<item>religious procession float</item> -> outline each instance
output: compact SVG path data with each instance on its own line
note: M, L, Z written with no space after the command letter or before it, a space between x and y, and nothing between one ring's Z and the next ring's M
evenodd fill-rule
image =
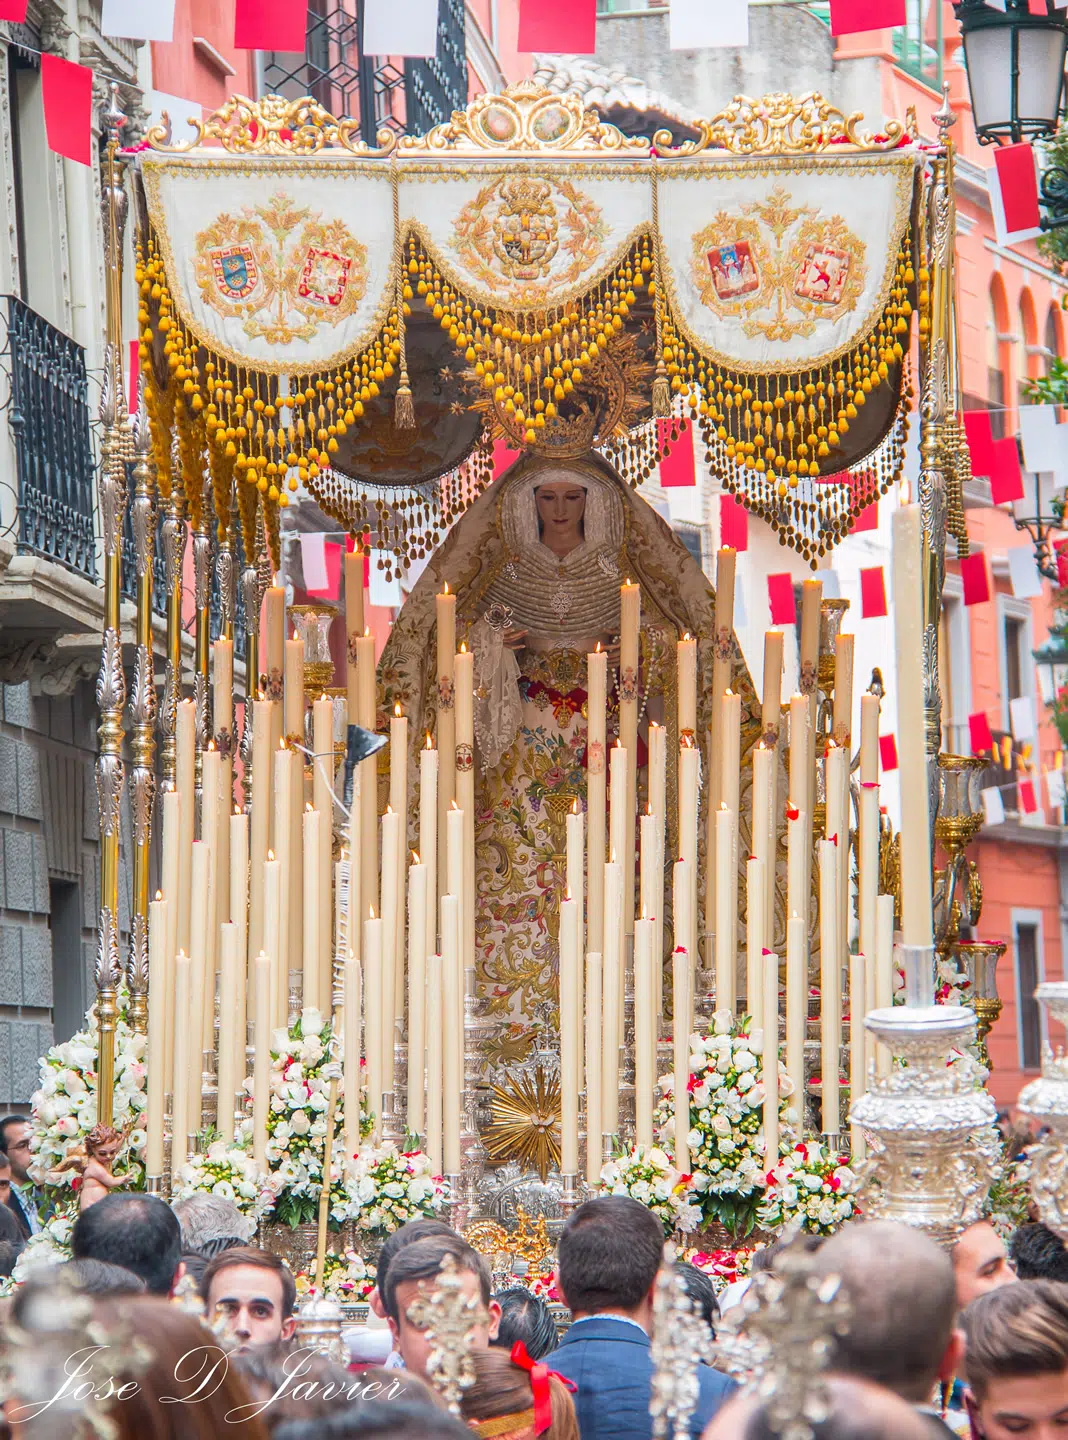
M112 101L104 177L109 342L99 486L108 590L99 687L102 892L96 1002L84 1032L43 1060L37 1160L58 1205L45 1245L61 1245L73 1212L65 1160L76 1144L112 1180L106 1126L125 1136L124 1181L173 1198L207 1189L228 1195L296 1269L351 1302L367 1292L380 1239L413 1215L442 1213L508 1271L546 1289L554 1228L585 1195L621 1190L651 1206L677 1241L731 1275L755 1236L834 1228L857 1211L908 1221L949 1244L987 1202L992 1181L1010 1207L1016 1179L1001 1165L981 1042L999 1008L992 974L1003 945L971 942L982 891L966 849L981 827L977 759L941 753L937 633L947 537L966 553L961 487L969 476L955 343L953 153L948 105L925 146L912 116L873 135L818 96L739 98L683 144L627 138L578 101L527 84L479 99L428 134L363 140L312 100L233 100L182 139L164 125L131 152ZM710 579L638 490L690 422L712 475L814 569L800 589L796 691L784 693L784 633L768 632L758 695L733 631L735 551L721 548ZM893 555L902 817L898 835L880 807L878 678L854 708L853 636L839 632L847 602L823 597L818 567L865 506L898 486ZM348 536L342 604L286 606L283 511L295 495ZM1054 1128L1031 1158L1034 1192L1047 1218L1061 1217L1063 1077L1054 1061L1021 1103ZM392 576L418 572L379 656L364 613L367 553ZM141 362L138 394L122 390L123 253L131 237ZM138 578L135 646L120 635L119 561L124 525L132 532ZM151 625L158 550L166 589L166 664L156 666ZM118 935L119 864L133 870L130 943ZM919 473L902 473L910 418L919 425ZM120 856L120 813L130 805L132 846Z

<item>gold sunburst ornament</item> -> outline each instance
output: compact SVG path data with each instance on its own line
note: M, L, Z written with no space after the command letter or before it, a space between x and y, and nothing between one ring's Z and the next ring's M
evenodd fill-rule
M496 1162L514 1161L523 1167L536 1169L543 1182L553 1165L558 1165L561 1157L560 1126L561 1110L559 1076L550 1077L539 1067L532 1073L518 1075L503 1085L494 1085L492 1093L493 1121L487 1132L486 1141L489 1156Z

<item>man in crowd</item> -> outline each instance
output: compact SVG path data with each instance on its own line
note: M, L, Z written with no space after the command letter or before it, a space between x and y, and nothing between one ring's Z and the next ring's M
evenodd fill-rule
M405 1223L386 1238L378 1255L375 1286L368 1296L369 1309L378 1320L387 1321L386 1330L380 1330L368 1326L349 1332L350 1358L353 1365L384 1364L386 1368L404 1368L404 1362L399 1351L395 1347L383 1299L387 1274L394 1257L409 1245L425 1239L444 1236L455 1237L456 1232L444 1222L432 1218L420 1217Z
M8 1197L4 1201L14 1213L23 1240L41 1229L38 1213L36 1188L29 1174L31 1158L30 1142L33 1132L31 1123L24 1116L14 1115L0 1119L0 1150L6 1155L10 1165L11 1181Z
M1068 1280L1068 1249L1060 1238L1045 1224L1039 1222L1021 1225L1015 1232L1010 1243L1010 1256L1017 1278L1021 1280L1043 1279L1063 1282Z
M966 1399L974 1433L981 1440L1056 1440L1068 1432L1068 1286L1042 1279L995 1290L976 1299L961 1317L966 1334L965 1371L969 1389Z
M207 1322L212 1325L222 1320L239 1353L286 1344L294 1336L296 1289L292 1273L279 1257L258 1248L241 1246L225 1249L206 1266L200 1285L201 1298L205 1306Z
M843 1292L851 1304L853 1315L846 1335L834 1337L829 1369L868 1380L891 1391L923 1413L928 1435L951 1436L932 1403L938 1381L952 1379L960 1358L960 1340L954 1328L956 1301L953 1265L945 1252L922 1232L894 1222L874 1221L847 1225L823 1242L813 1261L818 1274L840 1276Z
M862 1381L834 1376L825 1381L830 1406L827 1418L811 1426L812 1440L888 1440L928 1440L922 1418L904 1401L883 1388ZM721 1409L704 1434L703 1440L774 1440L781 1432L781 1424L773 1423L765 1408L748 1394L733 1398Z
M965 1229L952 1252L958 1307L962 1310L980 1295L1014 1281L1015 1277L1004 1245L990 1221L982 1220L974 1223Z
M210 1259L227 1249L247 1244L253 1229L253 1224L244 1218L234 1203L223 1196L210 1193L197 1192L184 1199L172 1202L172 1207L179 1221L183 1253L195 1253Z
M393 1256L384 1281L380 1283L381 1298L397 1350L409 1372L425 1379L430 1345L423 1325L409 1315L413 1306L430 1295L434 1281L443 1268L446 1256L451 1256L459 1272L463 1293L480 1301L485 1317L474 1330L473 1349L486 1349L497 1333L501 1313L499 1304L491 1298L491 1278L488 1262L455 1233L424 1238L404 1247Z
M98 1201L80 1214L71 1233L72 1258L102 1260L129 1270L142 1279L149 1294L166 1297L171 1294L184 1272L180 1262L180 1229L178 1220L169 1206L154 1195L113 1192Z
M653 1289L663 1258L664 1237L661 1223L648 1209L627 1196L607 1196L591 1200L578 1207L565 1223L558 1245L557 1285L575 1320L552 1357L552 1368L579 1386L575 1399L581 1440L652 1440L652 1421L649 1411L653 1365L651 1351ZM690 1427L694 1440L735 1388L734 1382L706 1365L699 1367L700 1396Z

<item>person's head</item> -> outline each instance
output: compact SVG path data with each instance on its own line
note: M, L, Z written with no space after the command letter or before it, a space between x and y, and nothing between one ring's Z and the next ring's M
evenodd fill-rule
M939 1378L951 1379L959 1357L954 1327L956 1308L953 1266L942 1248L921 1232L895 1222L873 1221L848 1225L826 1240L812 1260L818 1274L839 1276L857 1319L844 1335L834 1337L829 1368L869 1380L916 1404L926 1402Z
M980 1295L1014 1281L1015 1277L1004 1245L990 1221L983 1220L975 1223L965 1229L953 1250L952 1257L956 1281L957 1305L962 1310Z
M440 1236L455 1237L456 1232L443 1221L427 1218L420 1218L408 1222L400 1227L386 1238L379 1253L376 1272L376 1284L368 1298L370 1308L381 1320L387 1317L382 1297L387 1273L394 1257L407 1246L421 1240Z
M995 1289L977 1297L960 1317L966 1336L964 1367L968 1388L967 1403L976 1433L984 1440L1011 1440L1061 1440L1068 1429L1068 1285L1040 1280Z
M12 1175L10 1161L5 1152L0 1151L0 1204L9 1204L11 1197L11 1187Z
M1009 1248L1011 1263L1019 1280L1043 1279L1063 1282L1068 1280L1068 1250L1059 1236L1043 1223L1036 1222L1020 1225L1012 1237Z
M534 492L541 536L546 542L552 537L573 537L581 541L584 533L583 520L586 504L586 491L584 486L569 480L566 476L562 475L537 486Z
M101 1165L110 1170L122 1149L126 1138L125 1132L103 1123L96 1123L85 1138L85 1151L88 1158L97 1160Z
M829 1406L829 1415L811 1426L812 1440L929 1440L928 1420L904 1400L879 1386L854 1378L831 1376L825 1381ZM749 1390L731 1398L718 1412L703 1433L702 1440L777 1440L782 1424L773 1423L767 1412Z
M485 1316L475 1328L472 1349L485 1349L498 1330L501 1308L491 1297L489 1268L484 1258L458 1236L452 1234L427 1238L407 1246L395 1255L388 1269L382 1299L395 1344L408 1370L425 1378L430 1345L423 1327L410 1313L413 1307L433 1294L434 1282L446 1263L446 1257L451 1257L459 1274L464 1294L480 1302Z
M145 1281L130 1270L116 1264L92 1258L82 1258L69 1261L59 1267L59 1273L78 1289L91 1295L142 1295L148 1293Z
M180 1276L180 1231L178 1221L170 1207L155 1195L112 1193L103 1197L79 1215L70 1236L73 1259L97 1259L123 1266L142 1278L150 1295L167 1296Z
M186 1198L171 1203L181 1228L182 1248L184 1252L195 1252L209 1259L226 1249L249 1244L253 1226L241 1213L233 1201L212 1193L198 1192Z
M32 1123L25 1117L20 1115L11 1115L0 1119L0 1149L7 1155L11 1168L12 1178L20 1185L28 1182L31 1157L30 1142L33 1131Z
M720 1313L715 1287L711 1277L691 1263L681 1261L676 1267L682 1279L685 1290L693 1306L694 1313L703 1320L710 1333L710 1339L715 1339L716 1327Z
M471 1431L459 1421L441 1409L397 1399L389 1401L367 1401L334 1413L329 1418L290 1421L273 1432L272 1440L471 1440Z
M575 1318L613 1311L630 1317L649 1328L652 1311L652 1291L663 1256L664 1234L660 1221L644 1206L629 1197L612 1195L595 1198L579 1206L566 1221L559 1238L557 1256L557 1286Z
M535 1396L530 1371L513 1362L509 1351L493 1347L474 1356L475 1384L463 1392L460 1412L476 1435L495 1436L506 1433L510 1440L535 1440L535 1406L545 1401L542 1393ZM560 1380L549 1374L545 1379L552 1419L549 1428L539 1433L543 1440L580 1440L574 1405L568 1390ZM502 1433L501 1422L506 1419L511 1422Z
M346 1405L377 1397L388 1400L402 1397L415 1383L423 1392L428 1389L402 1372L374 1372L386 1378L377 1384L365 1372L355 1376L314 1351L303 1349L285 1351L276 1347L250 1350L235 1355L233 1365L249 1392L252 1405L259 1412L271 1435L282 1425L295 1420L325 1419Z
M523 1287L517 1286L497 1293L494 1298L500 1306L501 1314L499 1329L493 1344L510 1353L515 1342L522 1342L531 1358L538 1361L557 1347L558 1339L555 1322L545 1302Z
M221 1321L240 1352L283 1344L291 1340L295 1327L296 1286L290 1270L278 1256L254 1247L235 1247L223 1251L208 1264L201 1279L200 1292L209 1325Z

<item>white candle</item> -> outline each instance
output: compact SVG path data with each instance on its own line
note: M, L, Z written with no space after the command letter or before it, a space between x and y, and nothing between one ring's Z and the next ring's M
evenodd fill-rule
M773 938L774 913L773 909L776 860L774 844L776 832L774 821L776 751L760 742L753 751L752 828L752 853L764 863L761 877L764 888L762 898L764 910L762 928L766 943Z
M268 956L260 953L254 963L255 1023L254 1028L255 1040L253 1082L253 1154L256 1167L261 1174L266 1172L267 1123L270 1099L270 1039L272 1030L270 1009L271 989L271 962Z
M664 878L658 855L656 830L657 817L650 812L640 818L640 870L639 899L641 914L651 920L662 907Z
M456 596L450 593L446 583L443 593L436 596L436 664L438 683L436 706L436 742L439 754L438 822L439 826L439 895L447 894L445 846L445 830L448 813L455 798L455 708L454 671L456 647Z
M374 1117L376 1135L379 1131L381 1123L384 1064L383 1051L383 926L381 918L376 917L372 910L363 926L363 983L361 987L364 1005L364 1018L367 1104Z
M426 1041L427 1082L426 1087L426 1152L432 1163L433 1173L442 1174L442 1135L443 1045L444 1023L435 1023L427 1026ZM443 1017L443 998L442 955L432 952L427 954L427 977L426 1008L429 1015Z
M174 969L175 986L174 999L174 1074L172 1104L172 1135L171 1166L172 1188L175 1183L178 1170L187 1160L189 1145L191 1096L190 1085L191 1057L194 1050L194 1027L187 1023L179 1023L181 1017L189 1017L192 1005L192 967L190 959L182 950L176 954ZM192 1093L200 1097L200 1077L198 1071L196 1087Z
M321 988L322 970L320 951L320 884L319 869L321 853L321 829L322 817L317 810L308 808L303 815L303 953L303 1006L323 1010L331 1009L331 995L329 989L324 994Z
M619 1018L623 981L623 868L618 862L609 862L604 867L604 947L602 971L602 1006L603 1018L601 1107L602 1134L615 1135L618 1130L620 1022Z
M635 872L635 823L637 811L637 746L640 650L640 587L626 580L620 590L620 673L619 694L620 735L626 755L626 823L623 851L616 850L616 856L622 863L627 882L623 889L624 921L625 934L633 935L635 900L633 879Z
M846 748L850 746L852 730L852 691L854 660L854 636L850 633L840 633L836 639L832 731L835 743Z
M886 894L878 896L876 916L876 978L875 985L877 1009L889 1009L893 1004L894 982L894 968L893 948L895 913L895 900L893 895ZM878 1073L883 1076L889 1073L893 1061L889 1046L880 1043L875 1046Z
M365 632L363 577L365 558L362 550L357 549L352 552L346 552L344 565L345 585L345 614L347 663L346 668L348 713L354 722L357 713L358 703L357 655L356 642Z
M231 736L233 731L233 641L225 637L219 637L212 646L213 690L213 719L216 736Z
M271 1025L279 1028L287 1024L286 1003L284 984L280 979L282 931L281 892L281 864L270 851L263 867L263 895L264 899L263 950L269 962L268 974L270 987L268 1011ZM259 997L253 996L254 1013L258 1015Z
M861 697L860 783L877 783L879 779L879 729L880 701L878 696L866 691Z
M443 1021L443 1165L445 1174L458 1175L461 1169L460 1133L463 1077L463 1059L462 1044L457 1042L463 1030L463 982L461 960L459 952L459 912L455 896L446 895L441 898Z
M473 718L473 667L474 655L462 645L455 658L454 668L456 704L456 800L463 813L463 886L460 907L460 950L462 975L474 962L475 940L474 862L475 807L474 739Z
M214 972L208 970L208 936L213 918L213 893L211 884L210 847L199 841L192 844L191 875L192 892L198 897L193 909L190 943L192 1002L189 1014L193 1033L191 1058L191 1096L198 1097L194 1107L193 1128L199 1130L201 1082L205 1051L214 1048L211 1030L214 1015Z
M454 804L447 817L446 830L446 868L447 881L444 893L456 899L457 921L457 950L462 993L464 963L460 949L463 931L462 927L464 859L463 848L465 829L463 813ZM464 1040L461 1023L456 1039L459 1052L462 1056ZM444 957L446 951L442 940L442 953Z
M685 738L694 740L696 731L697 696L697 641L687 633L676 644L679 743Z
M655 822L657 886L657 899L652 908L645 911L646 916L653 915L656 927L656 935L653 948L654 977L653 984L658 1016L663 1013L663 963L664 907L663 898L667 811L667 729L663 726L651 722L648 732L648 787L649 803Z
M180 813L181 799L177 790L162 793L162 841L161 886L162 896L167 903L166 920L167 931L164 943L164 978L162 984L162 993L171 997L174 992L174 958L177 952L177 918L180 905L178 877L179 873ZM174 1075L174 1023L171 1015L164 1031L163 1080L165 1094L173 1093Z
M233 1141L236 1098L240 1081L244 1073L245 1037L232 1022L238 1011L238 992L245 962L240 950L240 934L236 925L229 922L220 928L220 1022L219 1026L216 1127L221 1138L228 1142Z
M381 821L382 880L381 889L382 962L382 1007L380 1016L382 1055L382 1089L387 1092L393 1092L395 1062L394 1049L396 1038L396 992L398 967L403 974L403 963L397 949L398 921L398 859L400 843L401 817L388 808Z
M603 941L603 869L606 847L606 721L607 655L599 649L587 654L587 947L601 954Z
M290 743L304 745L304 642L299 638L290 638L285 641L284 727L286 736Z
M425 749L420 750L419 853L426 870L426 932L424 954L428 956L437 951L437 890L438 766L439 762L437 750L433 748L431 737L428 732Z
M717 553L715 612L715 634L713 638L713 668L710 701L710 723L708 739L707 770L708 810L706 824L706 883L704 931L711 934L715 921L715 903L714 886L707 885L707 877L715 875L715 817L722 799L719 788L722 780L719 743L719 699L730 686L732 676L734 599L735 595L736 550L724 546Z
M344 1135L346 1156L351 1160L361 1145L360 1064L361 1046L360 1039L362 994L360 962L351 952L344 961L343 982L343 1033Z
M372 754L358 765L358 800L354 797L354 805L359 816L359 848L353 859L360 867L360 906L380 905L379 897L378 809L377 757ZM354 720L363 728L372 731L377 729L377 685L374 638L367 632L356 640L358 706Z
M319 913L319 989L325 1007L332 1005L332 988L331 904L332 848L334 817L333 785L336 771L334 745L333 700L325 695L313 703L312 716L314 763L312 793L313 807L320 814L318 873L316 894Z
M650 918L640 918L635 922L635 999L634 1012L635 1034L635 1138L638 1145L652 1146L656 1055L655 1005L653 1001L653 947L655 940L655 922Z
M396 863L394 873L398 893L395 908L397 926L395 944L397 963L395 967L395 1008L398 1018L404 1015L404 968L401 958L404 953L404 900L403 887L408 851L408 796L407 773L408 749L408 721L396 704L390 724L389 767L389 806L399 818Z
M816 578L807 578L802 583L802 606L800 652L800 669L799 690L809 697L813 712L811 719L815 719L814 710L818 687L819 633L822 599L822 581Z
M699 953L697 927L697 897L696 882L698 862L698 811L700 784L699 765L699 752L695 746L684 744L679 750L678 773L679 822L679 859L685 862L692 891L687 908L690 924L684 943L696 966L699 961ZM707 956L706 963L711 962L712 956Z
M240 1013L235 1022L237 1031L244 1045L247 1015L246 1006L247 979L249 970L247 954L249 891L249 815L236 810L228 819L229 837L229 914L237 929L239 947L242 958L241 973L244 979L240 989Z
M270 745L272 701L256 700L252 706L253 742L250 817L250 869L248 931L247 940L250 975L257 955L264 946L264 919L263 868L268 853L272 802L273 758Z
M264 944L271 958L275 992L272 1014L277 1026L288 1024L288 974L291 961L290 940L290 916L295 897L303 895L296 881L302 875L302 868L298 872L292 849L294 831L292 810L295 797L292 776L294 762L300 763L299 756L282 745L274 754L274 810L275 860L279 864L278 881L279 931L275 945Z
M264 624L263 669L266 676L268 697L273 700L282 699L285 627L285 589L273 584L266 592L264 604Z
M764 1084L763 1125L765 1140L765 1171L777 1164L779 1146L779 1084L778 1080L779 1028L779 960L775 953L765 952L763 956L763 1060L762 1071Z
M866 1087L866 1033L864 1025L866 979L866 961L863 953L857 952L849 956L850 1065L850 1102L851 1106L864 1094ZM851 1131L852 1153L854 1158L862 1160L864 1153L864 1144L861 1130L854 1126Z
M570 897L578 906L577 941L579 953L583 951L583 907L585 889L583 868L584 856L584 818L576 799L566 818L566 887Z
M178 703L176 727L176 789L180 797L178 855L178 874L176 943L178 948L188 953L190 942L191 912L191 848L194 838L195 800L194 796L195 750L195 706L192 700L183 700Z
M738 906L737 825L741 813L740 798L741 754L740 745L741 696L728 689L720 699L717 729L717 741L720 752L720 777L716 789L720 805L734 814L733 860L728 864L720 864L716 847L708 857L708 876L712 877L717 915L723 912L733 918L731 942L737 947L737 922ZM728 894L721 899L719 892L720 876L728 887Z
M715 1007L733 1012L737 1010L736 979L737 957L737 925L733 878L737 871L737 817L734 811L722 807L716 817L716 858Z
M610 758L610 852L612 859L624 865L626 830L633 813L628 814L626 785L627 757L622 744L618 742L612 748Z
M599 1183L602 1160L601 1080L602 1076L602 958L599 952L589 952L586 961L585 1055L586 1099L586 1180L591 1189Z
M774 746L778 739L781 705L784 636L782 630L768 630L765 634L764 662L762 688L762 718L761 722L762 738L767 745Z
M427 921L426 917L428 866L417 861L408 868L408 1094L407 1125L415 1134L423 1135L425 1124L426 972ZM435 1014L433 1023L438 1024L439 1015Z
M844 748L829 744L825 760L826 814L826 838L837 838L836 857L838 870L837 893L839 936L838 953L843 962L848 952L848 910L850 877L849 784L849 753Z
M876 906L879 882L879 864L880 788L877 782L862 782L859 791L858 919L860 950L874 963L875 947Z
M746 873L746 957L747 1005L754 1028L763 1028L763 987L762 978L763 964L762 957L765 945L763 893L764 885L764 864L762 859L752 855L747 862Z
M792 1103L796 1109L798 1134L802 1134L804 1121L805 1077L804 1050L807 1027L808 987L807 964L807 945L805 921L797 916L791 916L787 923L787 970L786 1067L793 1085L794 1099Z
M561 1070L560 1075L561 1113L561 1174L578 1174L579 1097L580 1081L579 1038L580 1015L574 1004L577 983L576 974L579 963L578 933L580 921L580 903L573 899L565 899L560 903L559 998Z
M208 848L208 863L210 878L211 911L204 916L205 1014L204 1018L205 1048L212 1049L212 1026L216 987L215 981L217 967L218 889L229 890L229 878L226 870L220 870L220 829L222 794L222 757L211 742L202 753L201 839ZM200 909L201 898L194 888L197 900L194 910ZM193 929L197 923L194 915Z
M690 1159L688 1142L689 1124L689 1016L692 986L692 964L686 950L676 949L674 956L674 1056L673 1079L675 1131L675 1167L681 1173L690 1173Z
M172 1021L171 1008L173 997L165 988L167 980L166 951L168 939L168 902L161 898L150 901L148 918L149 970L147 1060L146 1172L151 1176L162 1176L164 1169L164 1125L166 1078L164 1037Z
M902 927L904 944L914 947L930 947L933 943L930 825L927 777L926 723L922 653L924 638L923 614L922 527L920 505L903 505L893 514L893 590L897 676L898 750L900 771L909 781L901 787L902 830L900 844Z
M821 975L820 1013L821 1027L822 1133L836 1136L839 1132L839 1058L841 1039L841 956L839 948L837 846L830 840L819 840Z

